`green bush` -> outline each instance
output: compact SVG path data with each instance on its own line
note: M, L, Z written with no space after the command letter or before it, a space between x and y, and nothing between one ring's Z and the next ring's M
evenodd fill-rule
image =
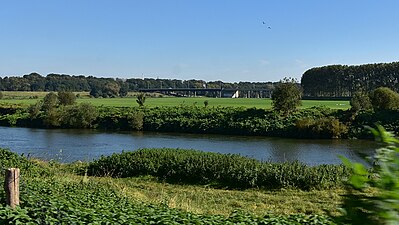
M130 127L134 130L139 131L143 129L144 115L144 113L140 111L139 111L132 113L127 116L127 119L129 122Z
M0 169L11 168L19 168L21 172L21 175L25 176L26 175L32 176L36 176L40 174L47 174L48 171L32 161L23 156L21 156L6 149L0 149Z
M325 117L316 119L309 118L299 119L296 123L296 127L302 136L302 137L325 138L337 138L341 137L346 136L348 131L348 127L337 119L333 117Z
M69 92L62 91L58 92L58 100L60 105L71 105L75 104L76 99L76 95L72 92Z
M37 103L33 104L31 104L28 108L28 112L30 116L31 119L35 119L38 118L41 112L40 109L41 111L42 105L42 101L38 101Z
M399 109L399 94L386 87L381 87L376 89L370 94L370 98L374 109L377 110L395 110Z
M213 184L219 186L234 188L251 188L255 187L268 188L297 188L306 190L313 189L319 189L337 187L341 185L341 180L349 175L348 171L343 166L337 165L325 165L313 167L307 166L299 162L283 163L271 163L263 162L237 155L227 155L216 153L209 153L191 150L171 149L142 149L134 152L125 152L108 156L104 156L97 160L89 164L88 171L89 175L101 176L124 177L128 177L146 175L151 175L171 182L201 184Z
M80 103L82 104L75 105L71 105L59 108L58 110L61 115L60 122L59 126L60 124L62 127L79 128L89 128L93 126L93 122L97 119L98 113L97 109L93 106L91 104L85 103Z

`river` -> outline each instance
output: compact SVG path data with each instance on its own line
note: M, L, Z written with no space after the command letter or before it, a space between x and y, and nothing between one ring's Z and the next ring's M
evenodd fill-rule
M341 162L337 155L342 155L354 161L364 162L358 153L371 155L377 146L373 141L359 140L330 140L296 139L218 135L141 132L109 132L94 130L62 129L42 129L22 128L0 127L0 147L9 149L14 152L46 160L56 160L61 162L88 161L98 158L102 155L108 155L119 152L136 150L142 148L160 148L165 147L170 148L193 149L211 152L237 154L265 161L281 162L298 160L308 165L331 164L337 164Z

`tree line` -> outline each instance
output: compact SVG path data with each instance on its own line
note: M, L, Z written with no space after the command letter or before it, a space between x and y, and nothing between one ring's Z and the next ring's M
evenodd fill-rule
M99 78L91 76L56 74L48 74L47 76L43 76L37 73L29 73L31 74L20 76L10 76L0 77L0 91L45 91L49 92L70 91L78 92L83 91L90 92L90 95L97 97L107 97L126 96L129 91L139 91L140 89L173 88L214 88L235 89L246 90L273 89L275 83L269 82L240 82L232 83L220 81L209 81L190 79L192 80L165 79L143 78L145 79L137 78L122 79L118 78Z
M397 92L399 91L399 62L394 62L390 63L367 64L357 66L337 65L333 65L313 68L306 71L303 75L301 81L304 96L317 97L352 97L354 93L360 91L365 92L369 92L379 87L387 87Z

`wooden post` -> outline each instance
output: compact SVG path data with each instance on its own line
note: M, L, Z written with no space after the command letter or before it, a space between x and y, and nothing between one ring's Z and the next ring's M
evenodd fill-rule
M19 186L20 170L17 168L8 168L10 169L6 169L4 186L6 195L6 204L10 206L11 208L15 208L19 203Z

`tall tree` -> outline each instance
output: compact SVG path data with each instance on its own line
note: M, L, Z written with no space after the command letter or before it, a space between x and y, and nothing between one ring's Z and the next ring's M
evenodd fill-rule
M272 99L273 109L277 111L283 112L284 114L288 114L296 109L296 107L301 105L301 97L302 93L295 79L289 78L285 78L279 83L278 83L274 90L272 95Z

